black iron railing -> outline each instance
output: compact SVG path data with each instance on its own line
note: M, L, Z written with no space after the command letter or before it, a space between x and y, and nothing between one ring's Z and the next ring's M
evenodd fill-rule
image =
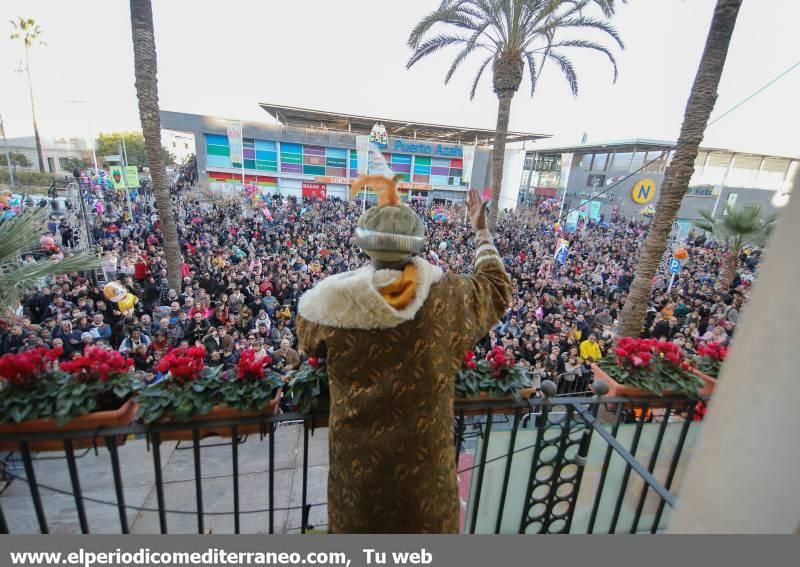
M317 417L286 413L273 417L256 416L231 419L129 426L88 431L0 434L0 442L14 442L17 449L2 455L0 474L6 482L0 493L0 533L32 532L148 532L194 531L198 533L252 531L270 533L324 529L326 512L325 472L327 449L325 438L314 440ZM696 400L652 398L635 399L581 396L457 402L454 415L454 438L464 533L657 533L663 530L677 497L676 488L701 422L694 421ZM30 447L40 440L61 440L64 453L35 453ZM78 453L74 443L89 436L94 439L94 448ZM210 429L229 432L231 439L201 438ZM139 529L144 516L157 516L157 521ZM254 473L254 462L266 457L266 467ZM309 466L311 443L319 463ZM179 501L179 505L167 505L168 494ZM309 482L310 466L314 471L315 481ZM252 485L253 474L261 484ZM186 517L195 519L188 527ZM165 463L165 446L170 454ZM204 467L213 469L204 476Z

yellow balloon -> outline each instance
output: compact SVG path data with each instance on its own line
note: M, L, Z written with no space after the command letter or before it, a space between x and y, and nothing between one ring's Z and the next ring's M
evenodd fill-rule
M138 301L137 297L130 293L126 293L126 294L117 304L121 312L125 313L133 310L134 306Z
M103 289L104 297L110 301L115 302L120 302L128 293L127 288L121 283L116 281L112 281L105 285Z

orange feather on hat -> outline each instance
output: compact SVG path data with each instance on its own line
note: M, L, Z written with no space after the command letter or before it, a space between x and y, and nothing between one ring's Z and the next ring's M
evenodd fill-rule
M399 176L392 179L379 175L365 175L360 177L352 184L350 192L352 198L366 186L370 187L378 194L378 206L398 206L403 205L397 193L397 180Z

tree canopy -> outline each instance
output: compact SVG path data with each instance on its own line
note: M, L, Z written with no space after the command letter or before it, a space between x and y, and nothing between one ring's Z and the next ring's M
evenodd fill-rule
M144 138L141 132L134 131L122 132L100 133L96 140L96 151L99 161L109 155L122 155L121 143L124 138L128 165L134 165L140 167L147 166L144 142ZM175 160L174 156L164 147L164 159L167 164L174 164Z

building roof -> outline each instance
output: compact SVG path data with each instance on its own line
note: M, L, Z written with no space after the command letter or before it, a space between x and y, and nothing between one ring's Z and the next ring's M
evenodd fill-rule
M284 125L311 128L317 128L349 132L356 134L369 134L376 123L384 124L389 136L435 141L454 144L470 144L493 145L495 130L433 124L338 113L318 110L259 103L262 108ZM507 141L508 143L552 137L546 134L514 132L509 131Z
M544 153L551 152L555 153L572 152L595 152L605 150L612 150L624 147L632 149L635 145L638 149L645 150L649 149L656 150L663 150L675 147L678 142L670 141L640 138L631 139L606 141L566 146L537 148L528 152ZM726 153L778 158L782 158L791 160L798 159L797 156L786 156L767 154L760 152L744 151L727 148L719 148L703 146L701 144L700 151L724 152Z

